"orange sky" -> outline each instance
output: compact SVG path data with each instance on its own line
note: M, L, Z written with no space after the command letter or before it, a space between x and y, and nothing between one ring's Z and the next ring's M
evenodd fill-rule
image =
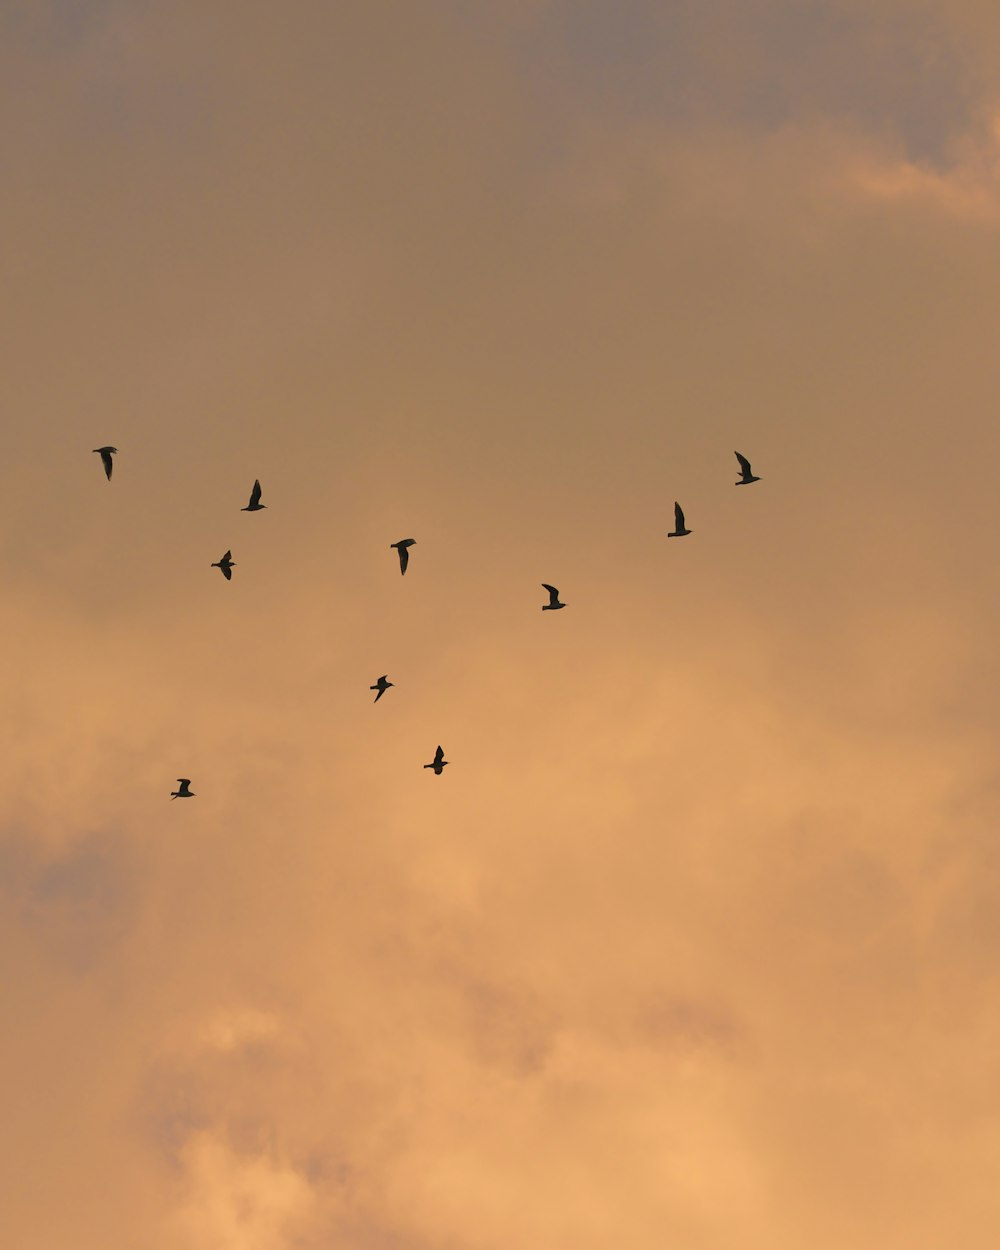
M0 1243L18 1250L989 1250L998 1238L1000 908L996 694L1000 229L1000 11L982 2L523 0L214 5L24 0L0 12L0 136L3 170L0 594L0 982L3 986ZM736 491L734 447L750 456L762 482ZM692 537L667 542L675 498L684 503ZM559 586L567 611L542 614L542 581ZM405 580L388 543L417 538ZM120 448L110 485L90 448ZM451 763L440 779L422 769L440 741ZM230 585L209 565L229 547L237 566ZM169 801L177 775L192 777L194 803ZM374 708L368 686L383 672L397 685ZM268 512L240 512L258 476Z

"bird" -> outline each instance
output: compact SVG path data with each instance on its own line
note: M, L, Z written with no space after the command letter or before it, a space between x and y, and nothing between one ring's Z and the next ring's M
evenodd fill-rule
M434 759L432 763L425 764L423 767L433 769L435 775L440 776L444 768L448 763L443 757L443 750L442 746L438 745Z
M734 452L739 464L742 476L740 480L735 483L736 486L750 484L761 480L759 477L753 474L750 463L745 456L738 452Z
M388 681L385 674L378 679L376 684L369 687L369 689L378 691L374 702L377 703L387 689L395 684Z
M218 562L214 562L210 567L219 567L227 581L231 580L232 576L231 570L235 563L231 558L231 551L227 550L225 554Z
M389 546L398 550L401 576L405 574L409 559L408 548L415 544L416 540L410 539L404 539Z
M110 482L113 466L112 455L117 453L117 448L110 446L105 446L97 449L93 449L93 454L100 454L107 478Z
M674 508L675 514L675 530L668 533L668 537L688 536L692 531L686 528L684 514L679 503L675 502Z
M556 610L564 608L566 605L559 601L559 591L554 586L547 584L542 584L543 588L549 592L550 603L542 605L542 610Z
M247 511L265 510L267 506L260 503L261 491L260 481L256 479L251 493L248 505L240 510Z
M195 797L195 795L190 789L190 779L178 778L179 788L176 792L172 792L170 796L172 800L178 798Z

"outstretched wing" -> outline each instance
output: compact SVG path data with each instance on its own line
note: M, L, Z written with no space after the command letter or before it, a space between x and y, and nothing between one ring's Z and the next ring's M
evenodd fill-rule
M744 477L752 476L752 471L750 463L745 456L738 452L735 452L741 471Z
M227 551L221 559L220 563L227 563L231 561L231 550L227 550Z
M551 598L554 600L558 597L558 589L551 585L542 583L542 587L549 592Z
M230 581L232 577L232 573L231 568L228 564L220 562L219 566L227 581Z
M442 746L438 744L434 759L434 764L440 764L443 760L443 755L444 755Z
M682 531L686 528L685 523L685 519L683 511L679 503L675 502L675 527L677 531Z
M407 545L401 544L397 547L399 559L401 575L405 573L408 566L409 556Z
M108 480L110 480L112 475L113 463L112 457L110 452L102 450L100 453L102 461Z
M261 486L259 480L255 480L255 482L250 496L249 505L250 509L254 507L259 503L261 496Z

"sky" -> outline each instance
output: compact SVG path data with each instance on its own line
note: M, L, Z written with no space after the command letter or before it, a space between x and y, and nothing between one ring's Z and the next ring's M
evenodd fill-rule
M983 0L521 0L209 5L102 0L11 0L0 6L2 457L0 461L0 977L3 1001L0 1241L19 1250L663 1250L992 1250L1000 1217L1000 891L996 562L1000 290L1000 11ZM736 491L735 448L750 457L761 482ZM566 611L541 613L544 581L559 587ZM405 579L389 543L416 538ZM667 541L678 499L693 534ZM91 448L119 448L110 484ZM231 584L209 566L229 547L236 565ZM440 778L423 769L440 742L450 763ZM267 512L240 512L257 477ZM193 802L171 802L177 776L192 778ZM369 686L384 672L395 685L374 707Z

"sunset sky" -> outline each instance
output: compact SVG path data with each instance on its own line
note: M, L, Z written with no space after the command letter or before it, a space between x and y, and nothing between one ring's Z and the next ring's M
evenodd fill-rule
M1000 5L988 0L270 0L8 0L0 5L0 414L0 986L0 1244L7 1250L994 1250L1000 1235L1000 680ZM749 456L761 482L737 491L734 448ZM567 610L542 613L544 581L558 586ZM405 579L389 543L416 538ZM667 541L678 499L693 534ZM119 448L110 484L92 447ZM423 768L440 742L450 763L440 778ZM194 802L171 802L176 777L191 777ZM240 512L257 477L267 512ZM369 686L384 672L395 685L374 707ZM210 567L231 547L233 582Z

